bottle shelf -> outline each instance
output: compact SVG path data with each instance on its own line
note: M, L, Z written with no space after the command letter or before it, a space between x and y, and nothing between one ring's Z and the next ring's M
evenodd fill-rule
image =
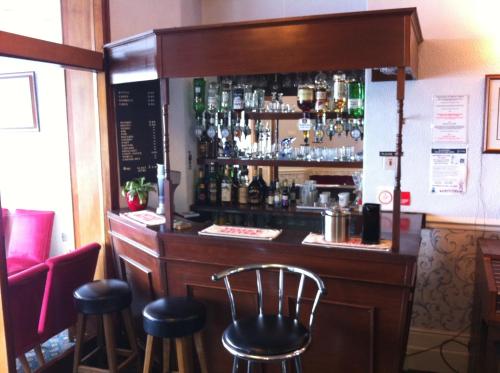
M244 116L248 119L257 120L300 120L303 116L303 112L251 112L247 111ZM326 119L333 119L337 117L337 114L332 112L326 112ZM316 118L318 113L313 112L309 113L310 118Z
M223 158L209 159L203 158L205 159L198 159L198 165L203 165L213 163L217 163L223 165L245 165L249 166L294 167L312 167L317 168L322 167L345 168L363 168L363 162L361 161L348 162L330 161L314 161L292 160L282 160L260 159L247 159Z

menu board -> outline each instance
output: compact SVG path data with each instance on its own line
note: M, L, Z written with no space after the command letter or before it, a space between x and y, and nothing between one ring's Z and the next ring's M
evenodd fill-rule
M160 91L159 80L120 84L114 86L114 99L116 115L120 181L121 186L131 179L144 176L148 182L156 182L157 164L163 162L162 122Z

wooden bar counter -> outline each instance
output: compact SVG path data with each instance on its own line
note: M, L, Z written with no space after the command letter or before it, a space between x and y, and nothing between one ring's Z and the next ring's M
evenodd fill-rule
M209 366L214 373L231 372L231 356L224 349L221 342L222 331L231 321L228 297L223 283L213 283L210 278L213 273L229 267L252 263L279 263L304 267L320 275L325 282L328 293L320 302L313 331L313 343L303 357L304 372L376 372L385 373L401 371L407 339L416 274L416 265L420 242L421 215L402 215L402 222L412 222L402 229L400 251L396 253L364 250L305 246L300 243L308 232L292 230L284 231L274 242L199 236L200 226L182 232L168 232L164 226L144 227L111 211L108 216L117 275L129 282L133 290L133 312L141 329L140 314L145 304L158 297L166 295L173 296L190 295L204 302L209 310L204 337ZM239 314L255 313L257 305L255 278L243 276L232 282ZM294 278L285 278L286 306L294 304L297 285ZM263 277L264 295L278 292L277 277ZM305 308L312 303L312 289L306 289ZM264 306L271 311L277 306L264 298ZM382 234L390 239L390 231Z

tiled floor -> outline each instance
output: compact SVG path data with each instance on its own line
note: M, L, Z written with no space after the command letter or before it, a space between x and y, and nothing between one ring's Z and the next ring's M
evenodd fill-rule
M49 361L58 356L63 352L73 346L73 343L69 341L68 334L66 330L42 344L42 350L46 361ZM39 367L36 357L35 352L32 350L25 354L28 361L32 370L32 371ZM16 358L16 367L17 373L24 373L19 361Z

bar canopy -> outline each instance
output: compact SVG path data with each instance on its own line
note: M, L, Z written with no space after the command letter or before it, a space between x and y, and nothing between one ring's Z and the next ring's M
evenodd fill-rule
M405 67L408 77L416 79L418 64L417 54L418 44L423 41L416 8L369 11L233 23L162 29L154 30L109 44L105 48L112 84L164 78L228 75L239 75L300 72L324 70L337 70L394 67Z

